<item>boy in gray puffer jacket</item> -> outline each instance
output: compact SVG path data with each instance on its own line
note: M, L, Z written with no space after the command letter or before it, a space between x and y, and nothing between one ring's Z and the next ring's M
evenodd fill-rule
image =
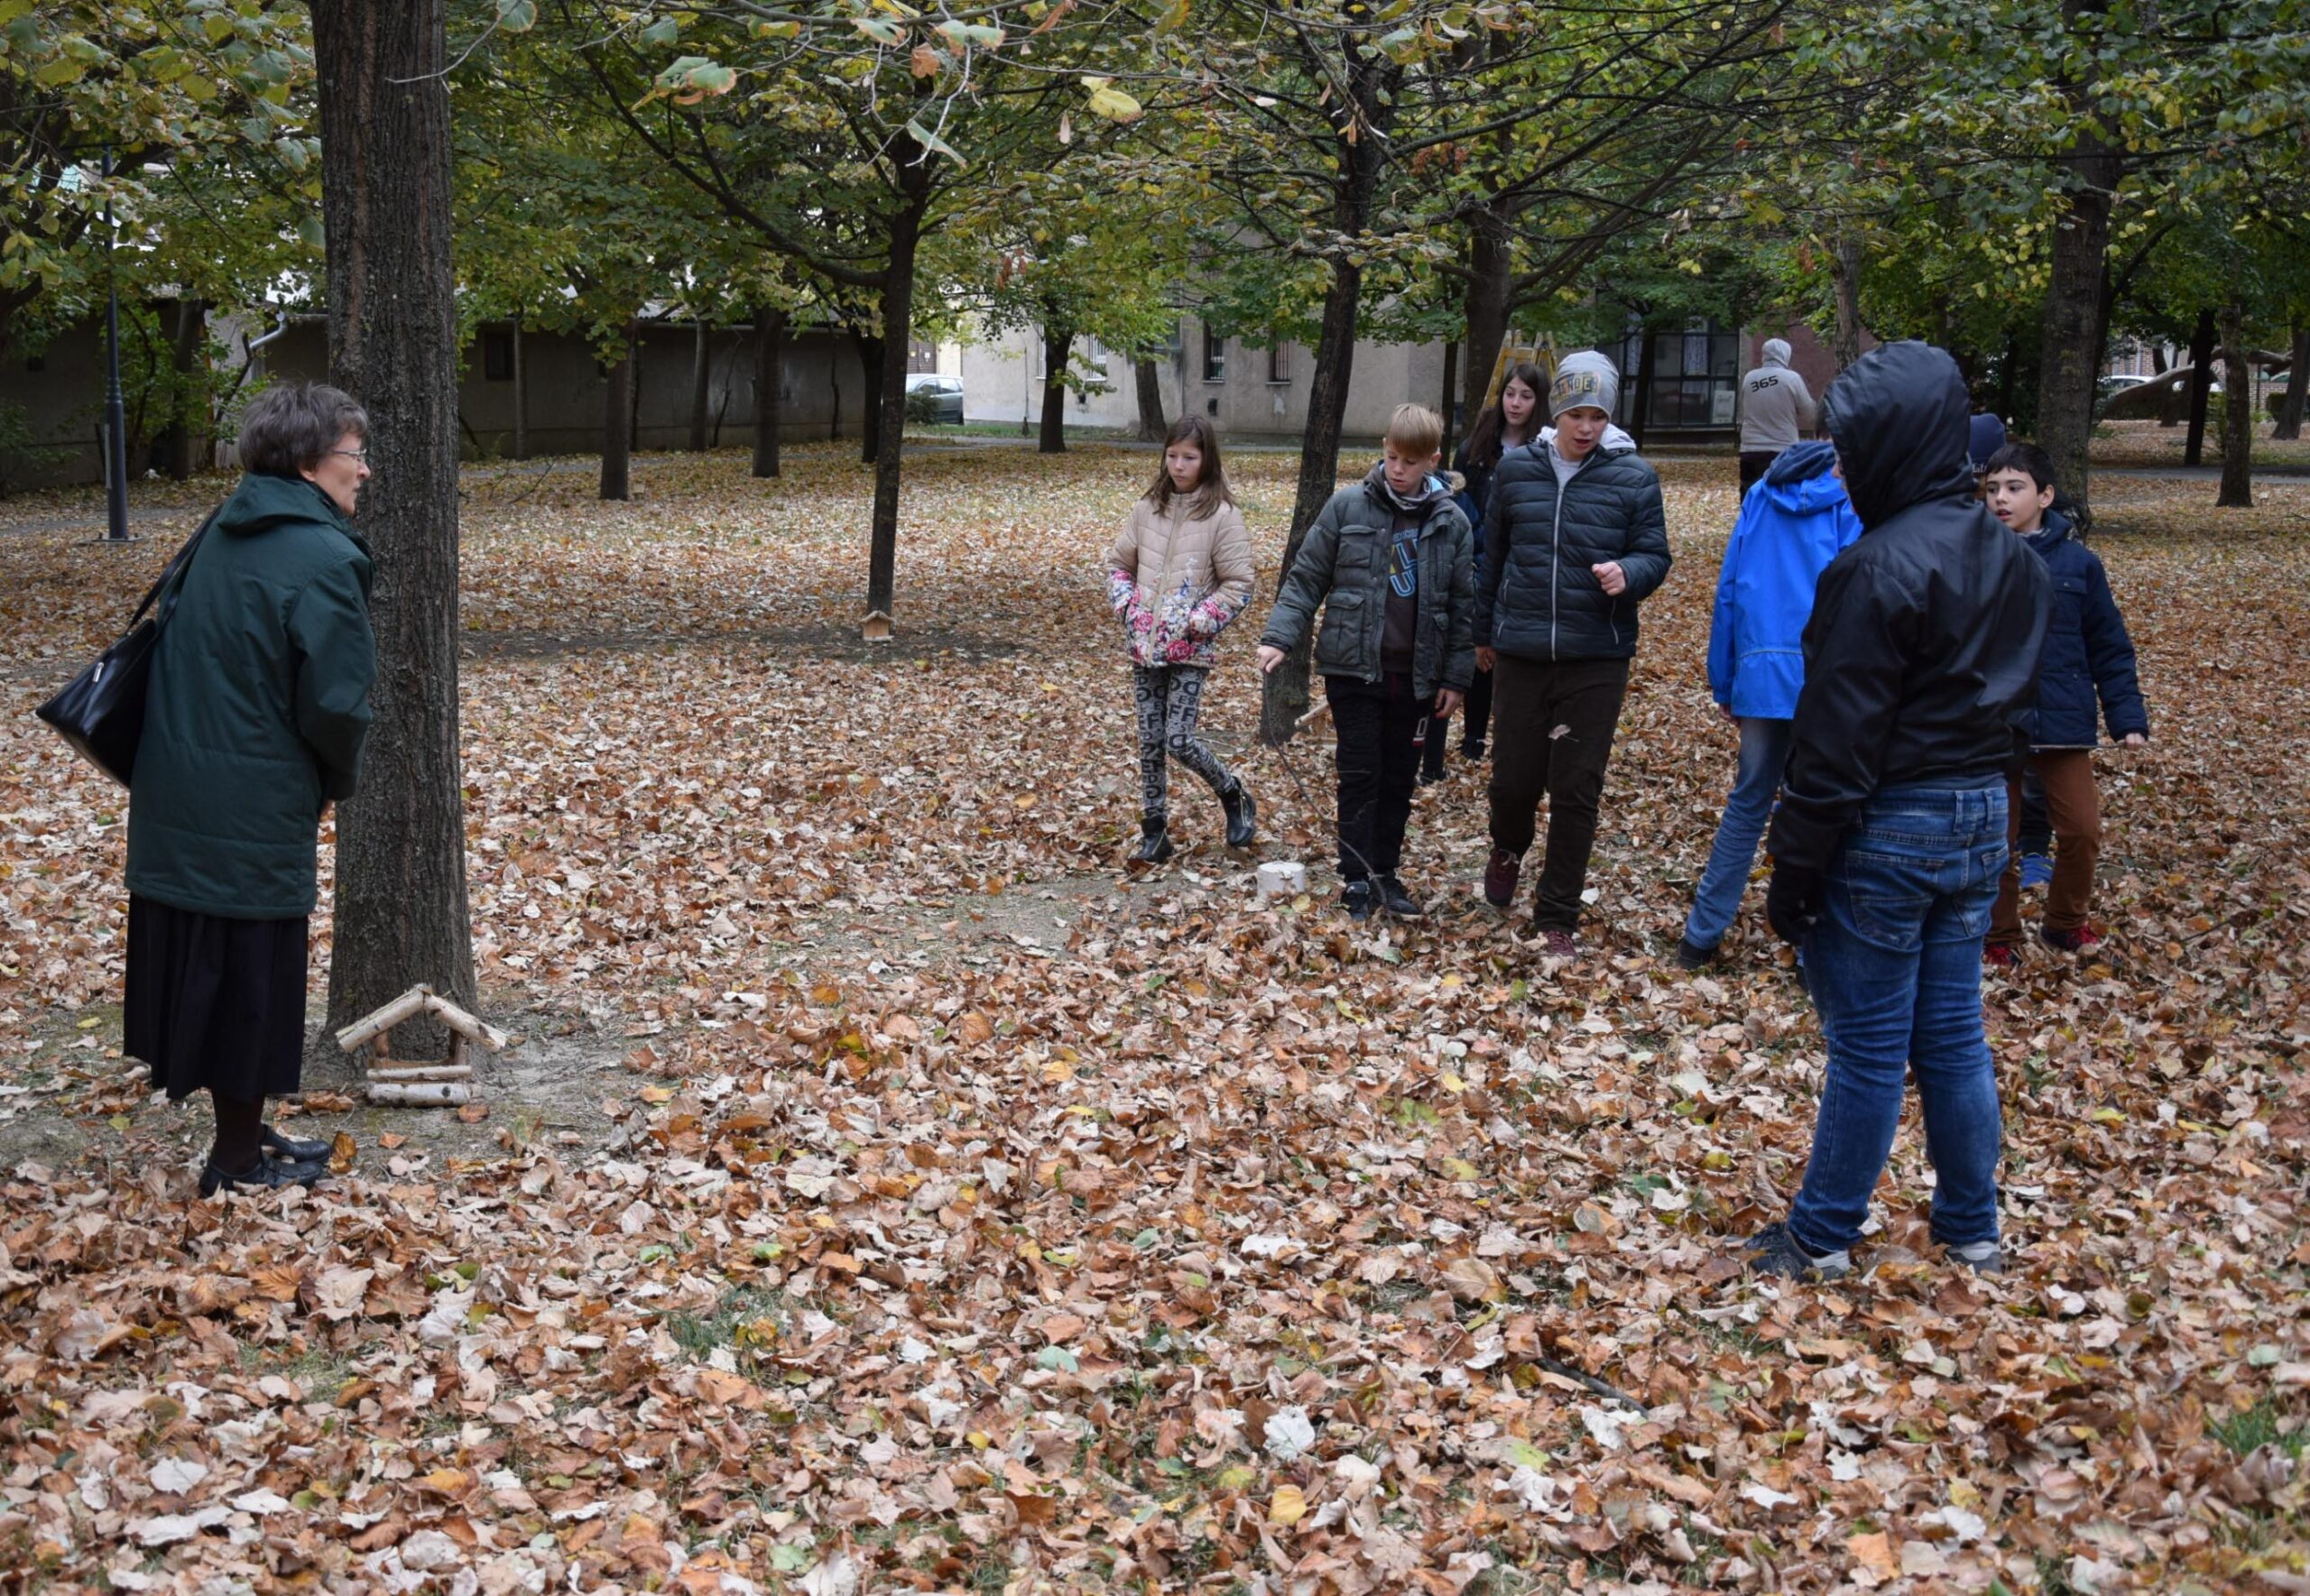
M1325 613L1313 663L1322 676L1337 739L1339 868L1350 918L1365 920L1378 906L1404 918L1423 912L1397 875L1418 766L1418 739L1433 714L1447 716L1460 705L1474 672L1472 540L1467 521L1454 501L1458 477L1439 474L1443 422L1433 411L1408 403L1393 412L1382 459L1362 484L1336 493L1309 529L1279 592L1258 655L1261 671L1272 671L1307 632L1319 605Z
M1638 636L1638 604L1664 581L1671 564L1659 479L1609 417L1618 395L1618 373L1604 355L1590 350L1567 356L1558 366L1547 399L1553 425L1502 460L1490 501L1485 584L1477 595L1478 666L1494 670L1495 755L1490 794L1492 849L1483 879L1486 899L1503 910L1513 903L1523 854L1535 840L1539 800L1550 801L1546 857L1535 894L1533 923L1553 957L1571 958L1608 760Z

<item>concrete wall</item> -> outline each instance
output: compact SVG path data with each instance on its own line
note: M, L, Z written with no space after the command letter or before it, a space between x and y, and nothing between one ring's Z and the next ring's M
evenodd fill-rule
M60 463L15 474L22 486L90 484L103 479L97 429L104 395L104 343L99 322L61 331L35 360L19 356L0 366L0 397L23 404L35 436L69 449ZM575 336L530 331L522 337L523 388L527 395L527 447L531 455L593 453L600 447L607 380L585 340ZM797 442L835 436L856 439L862 429L868 388L852 342L818 330L789 336L784 344L782 438ZM689 326L648 324L639 337L638 447L687 448L696 334ZM750 446L753 419L753 360L750 328L716 331L710 336L709 441L723 447ZM483 339L508 325L491 324L468 346L460 379L461 448L467 457L513 453L513 383L488 377ZM319 317L300 317L253 356L269 374L320 380L328 371L326 325ZM212 318L211 329L236 350L266 327L252 319L226 324ZM132 457L130 475L142 477L154 462ZM218 454L219 463L230 464L229 443Z

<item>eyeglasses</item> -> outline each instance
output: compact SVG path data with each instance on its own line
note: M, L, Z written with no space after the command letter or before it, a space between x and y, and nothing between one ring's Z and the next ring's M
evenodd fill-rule
M369 463L365 449L354 449L334 448L328 451L328 455L347 457L365 466Z

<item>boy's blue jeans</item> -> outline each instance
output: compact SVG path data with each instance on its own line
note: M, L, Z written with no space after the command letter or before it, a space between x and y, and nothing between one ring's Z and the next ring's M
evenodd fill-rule
M1883 789L1871 798L1828 869L1824 912L1805 942L1805 968L1828 1043L1828 1057L1810 1160L1788 1223L1797 1242L1816 1255L1846 1250L1859 1236L1871 1194L1885 1167L1902 1109L1906 1073L1915 1074L1936 1182L1931 1224L1935 1240L1952 1247L1998 1239L1996 1171L2000 1140L2000 1106L1979 998L1982 949L2007 851L2007 791L2000 777L1981 788L1905 787Z
M1706 868L1697 886L1684 936L1695 947L1714 949L1726 935L1739 909L1789 753L1793 720L1743 716L1738 723L1740 741L1736 778L1722 816Z

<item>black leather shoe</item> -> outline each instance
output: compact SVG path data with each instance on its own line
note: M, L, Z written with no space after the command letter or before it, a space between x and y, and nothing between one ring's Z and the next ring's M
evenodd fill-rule
M1372 883L1368 881L1354 881L1347 883L1344 889L1342 898L1343 906L1352 921L1368 921L1373 913L1374 893Z
M332 1141L290 1139L269 1124L261 1128L260 1144L263 1150L279 1160L294 1163L326 1161L333 1150Z
M1228 793L1220 796L1226 822L1226 845L1233 850L1250 847L1256 836L1256 806L1251 794L1238 777Z
M1396 874L1390 872L1373 877L1372 882L1381 902L1390 915L1406 918L1421 917L1424 913L1423 906L1410 895Z
M1714 946L1704 947L1680 936L1675 954L1676 961L1679 967L1688 972L1696 972L1705 968L1714 960L1718 949Z
M1155 864L1163 863L1171 857L1174 850L1168 839L1167 821L1142 819L1142 842L1130 857L1132 863Z
M325 1163L277 1162L261 1154L253 1168L238 1174L226 1173L212 1162L206 1163L199 1182L199 1195L206 1199L220 1192L275 1190L292 1185L311 1186L328 1175Z

